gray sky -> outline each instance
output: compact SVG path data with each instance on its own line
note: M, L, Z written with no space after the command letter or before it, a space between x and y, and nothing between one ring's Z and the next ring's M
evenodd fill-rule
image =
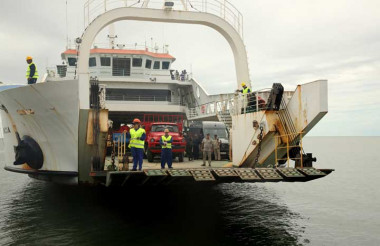
M380 129L378 125L380 121L380 36L379 28L380 18L380 2L376 0L321 0L317 1L303 0L230 0L244 15L244 39L247 49L253 89L270 87L275 82L282 82L286 89L293 90L297 84L322 79L329 79L329 113L312 131L309 135L380 135ZM54 66L61 62L60 53L64 51L66 42L65 0L0 0L0 81L8 83L25 83L26 55L32 55L42 75L46 66ZM151 38L160 46L168 43L170 53L176 57L175 68L192 70L196 79L211 93L232 92L236 86L232 51L222 36L212 29L201 26L138 22L116 22L117 43L128 44L150 42ZM69 17L68 32L71 39L80 36L83 30L83 0L68 0ZM96 42L106 43L107 29L98 35Z

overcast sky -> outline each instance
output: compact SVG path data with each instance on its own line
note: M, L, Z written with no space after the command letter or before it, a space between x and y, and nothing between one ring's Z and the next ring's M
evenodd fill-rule
M305 0L230 0L244 15L244 39L247 49L251 77L253 89L270 87L275 82L281 82L288 90L294 90L296 85L320 79L329 79L329 113L310 133L310 135L329 135L334 136L357 135L380 135L380 30L380 0L321 0L317 1ZM66 49L66 29L65 0L0 0L0 81L7 83L25 83L26 55L32 55L41 75L47 66L54 66L61 62L60 54ZM219 33L208 27L189 25L137 22L120 22L115 25L118 38L115 43L128 44L150 44L152 39L158 45L168 44L170 53L177 58L174 67L180 70L185 69L194 73L194 77L212 94L233 91L236 87L233 54L228 44ZM83 0L68 0L68 34L72 40L83 33ZM101 43L106 42L107 29L98 35L96 42Z

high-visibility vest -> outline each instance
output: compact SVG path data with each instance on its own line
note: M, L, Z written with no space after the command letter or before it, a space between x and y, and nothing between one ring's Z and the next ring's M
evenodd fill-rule
M36 65L33 63L33 62L29 64L27 70L26 74L26 78L29 78L30 72L30 66L32 65ZM37 67L35 66L35 72L33 77L31 78L38 78L39 77L38 74Z
M144 147L144 140L140 140L140 139L145 132L146 131L142 128L140 128L136 130L133 127L130 131L131 138L130 141L129 146L130 148L134 147L135 148L139 148L143 149Z
M170 149L172 148L172 144L167 141L170 141L172 138L173 137L169 135L168 137L164 137L166 136L164 135L161 137L163 142L167 142L166 146L164 145L162 145L162 148L166 148Z
M244 94L248 94L249 93L249 89L247 86L245 89L244 87L242 93Z

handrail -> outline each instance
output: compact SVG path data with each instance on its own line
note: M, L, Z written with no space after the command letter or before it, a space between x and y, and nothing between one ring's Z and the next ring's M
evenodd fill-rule
M167 96L139 96L119 95L106 95L105 99L108 101L135 101L154 102L166 102L170 104L177 105L181 105L184 103L182 103L180 98L175 98Z
M183 6L178 0L179 5L183 7L179 9L176 5L172 9L191 12L198 12L212 14L217 16L221 18L230 24L239 34L243 39L243 17L240 11L233 5L227 0L184 0L185 5ZM84 5L84 29L86 29L88 25L100 15L114 9L123 7L136 8L162 9L165 0L156 1L158 0L151 1L147 1L150 3L146 6L144 4L145 1L131 0L87 0Z
M271 88L266 88L268 89L263 89L246 94L234 94L226 99L214 101L199 105L196 107L192 108L192 113L196 112L196 117L202 116L215 115L228 112L232 115L236 115L265 110L266 103L269 97L270 92ZM221 105L225 105L225 108L222 108Z

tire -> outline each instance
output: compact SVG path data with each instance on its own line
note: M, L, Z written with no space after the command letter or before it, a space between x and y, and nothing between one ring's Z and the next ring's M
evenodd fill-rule
M147 156L148 162L153 162L154 158L154 157L153 153L149 150L147 152Z
M183 162L184 160L184 154L182 153L181 152L178 156L179 162Z

